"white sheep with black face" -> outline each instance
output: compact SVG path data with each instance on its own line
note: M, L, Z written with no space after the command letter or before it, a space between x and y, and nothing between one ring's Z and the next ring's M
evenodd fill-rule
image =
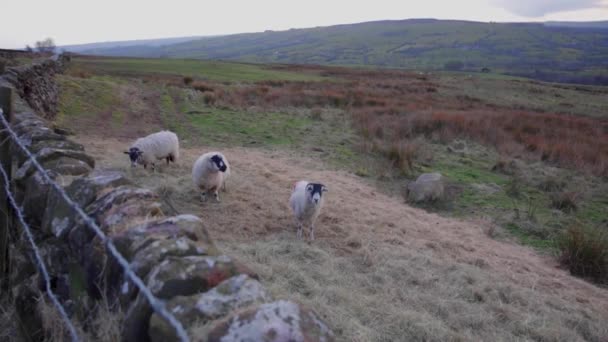
M302 230L304 226L309 226L309 237L311 241L314 240L314 225L317 218L323 205L324 199L323 194L329 190L325 185L318 183L313 183L303 180L294 184L289 203L295 218L297 226L297 237L302 238Z
M128 151L123 152L129 156L132 168L138 164L142 165L146 168L150 164L153 171L157 160L165 159L167 164L170 162L176 162L179 157L179 140L176 134L170 131L160 131L138 139L133 143Z
M230 166L225 156L219 152L209 152L200 156L193 165L192 174L192 179L194 184L197 189L201 190L201 196L203 201L206 201L206 196L208 192L213 192L216 201L219 202L219 192L220 188L226 189L226 181L230 174Z

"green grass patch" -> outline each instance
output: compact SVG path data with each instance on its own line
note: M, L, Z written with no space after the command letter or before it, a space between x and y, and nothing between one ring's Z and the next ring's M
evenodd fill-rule
M532 247L536 249L548 251L549 250L554 250L557 248L555 240L549 239L544 239L536 237L530 234L521 228L518 224L512 222L504 225L508 232L517 239L520 244Z
M187 140L190 138L190 131L185 127L186 123L186 119L181 117L178 113L178 106L174 100L174 96L179 98L179 90L176 90L168 88L163 88L160 98L159 107L160 105L160 115L165 129L168 129L174 132L180 137Z
M168 75L187 76L199 79L218 81L252 81L275 80L298 81L318 81L326 79L317 75L277 70L271 69L262 65L228 62L191 60L185 59L147 59L125 58L103 58L75 58L72 63L77 68L81 68L96 73L106 73L114 75L132 76L153 75Z
M203 142L207 143L220 142L226 144L230 144L246 146L265 145L290 145L296 142L306 128L312 124L311 120L304 118L282 113L251 113L234 110L211 108L188 115L193 126L200 132Z
M114 117L113 113L120 101L117 89L120 85L120 81L109 77L94 77L86 79L76 78L65 76L57 76L61 90L59 101L59 105L58 122L60 123L64 120L68 120L73 117L80 116L87 116L94 117L102 113L110 113ZM116 120L121 119L122 114L116 113Z

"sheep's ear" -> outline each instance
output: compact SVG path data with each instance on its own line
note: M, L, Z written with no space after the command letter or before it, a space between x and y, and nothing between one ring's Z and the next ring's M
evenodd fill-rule
M328 192L328 188L325 186L323 186L322 191L323 192Z
M123 153L128 155L129 154L131 153L128 151L123 151Z
M137 151L138 155L141 155L145 152L142 151Z

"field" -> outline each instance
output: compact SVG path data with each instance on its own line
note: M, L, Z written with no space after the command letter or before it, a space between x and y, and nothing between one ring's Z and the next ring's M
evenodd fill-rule
M167 212L191 213L205 217L219 246L252 266L277 298L295 298L315 308L335 329L339 341L460 340L579 340L600 341L608 337L608 291L588 280L573 277L557 262L557 238L572 225L607 228L608 105L606 88L559 85L493 75L470 76L458 73L427 73L330 67L263 65L192 61L101 58L75 58L65 75L60 76L61 110L56 123L73 131L102 167L125 171L138 184L160 192ZM329 187L326 207L319 220L314 244L298 241L286 204L292 182L302 178L321 181ZM166 127L178 132L183 146L181 161L152 174L142 169L131 169L122 153L134 138ZM235 172L220 203L201 203L191 185L190 168L196 157L207 150L223 150ZM405 203L402 194L406 183L423 172L439 171L448 179L446 199L417 208ZM556 198L572 193L572 206L560 206ZM531 137L536 138L536 148L531 148Z
M83 52L98 55L145 57L212 59L264 63L295 63L386 67L425 70L458 70L478 72L485 68L501 74L520 75L549 81L608 85L606 57L608 42L608 27L604 26L581 28L564 27L559 25L549 26L538 23L488 23L446 20L414 19L406 20L367 22L355 24L241 34L217 37L210 37L161 46L125 46L97 48Z

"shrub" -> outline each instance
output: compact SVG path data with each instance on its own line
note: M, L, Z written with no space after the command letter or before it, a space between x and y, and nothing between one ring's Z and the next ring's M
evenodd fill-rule
M538 183L538 188L543 191L548 192L552 192L561 191L565 188L566 184L566 182L562 179L558 178L554 176L550 176Z
M560 251L560 262L569 269L571 274L589 279L604 284L608 284L608 230L597 227L588 227L580 225L573 225L566 230L558 240L558 247Z
M389 143L389 145L383 147L383 151L385 156L394 163L397 168L404 172L412 171L419 147L420 147L420 143L416 141L399 141L397 142Z
M578 205L580 194L576 192L570 191L565 191L561 192L555 193L551 195L551 207L561 210L565 212L572 212L578 210Z
M317 107L311 110L310 115L311 119L320 121L321 119L322 121L322 109Z
M214 88L206 83L204 82L197 81L192 83L192 88L201 92L213 92L214 90Z
M513 176L506 185L505 191L507 195L513 198L518 198L521 196L522 190L522 179L517 176Z
M184 78L183 76L183 83L188 86L189 85L193 82L193 78L189 76L185 76Z
M214 93L206 91L206 92L203 93L203 99L204 103L211 106L215 104L217 99Z

